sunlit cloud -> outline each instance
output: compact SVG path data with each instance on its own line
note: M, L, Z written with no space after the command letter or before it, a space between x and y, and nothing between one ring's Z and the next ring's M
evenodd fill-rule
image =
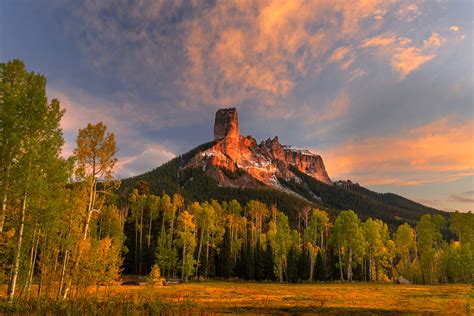
M174 158L175 154L165 147L160 145L146 145L144 151L138 154L131 156L124 157L117 162L116 168L115 172L118 177L122 178L134 176L151 170Z
M448 201L454 202L469 203L474 205L474 198L472 198L460 195L451 195L448 197Z
M442 46L446 41L446 39L440 36L440 34L433 32L428 39L424 40L422 47L413 46L413 40L409 38L397 36L393 34L384 34L363 40L359 47L365 49L376 48L380 59L385 59L388 57L391 67L395 72L399 73L400 79L404 79L411 73L417 70L424 64L436 57L436 49Z
M416 70L422 65L427 62L433 59L436 56L433 54L424 54L422 50L418 48L414 47L410 47L406 48L401 47L396 49L397 52L393 54L391 62L392 68L400 74L400 78L402 79L406 78L407 75Z
M355 54L353 50L352 46L343 46L336 49L329 58L328 61L330 63L340 62L340 67L342 70L346 70L351 66L355 59Z
M352 175L364 184L377 185L387 184L407 186L435 182L439 183L453 181L459 178L474 175L474 144L473 140L474 130L474 119L462 122L451 117L446 117L397 135L385 137L371 137L359 140L352 139L323 153L330 174L337 178L344 178Z
M417 4L413 3L406 2L402 2L402 4L400 8L397 12L398 17L403 20L407 22L412 22L418 18L422 13L419 8Z
M449 27L449 30L453 32L454 33L456 33L460 31L460 27L456 25L453 25Z
M424 41L424 46L429 48L430 47L439 47L444 43L445 39L441 37L438 33L435 32L431 34L430 38Z

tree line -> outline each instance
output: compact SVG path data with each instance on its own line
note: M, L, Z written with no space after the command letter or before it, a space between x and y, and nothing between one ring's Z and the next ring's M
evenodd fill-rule
M474 214L454 212L448 221L441 215L423 215L415 227L403 223L392 233L382 220L369 218L363 222L353 210L342 210L333 220L326 211L315 208L304 209L297 225L292 227L285 213L254 199L243 206L236 200L220 203L214 200L202 202L185 202L180 194L158 196L148 193L148 184L142 181L129 196L130 214L128 224L134 228L126 246L135 251L128 254L128 268L133 267L133 273L146 274L155 263L166 278L182 278L185 282L189 278L239 278L247 280L291 282L332 280L389 282L396 281L400 276L414 283L430 284L454 282L471 282L474 270L473 252L474 248ZM447 242L443 233L447 228L456 238Z
M207 278L239 278L249 280L290 282L340 279L344 280L391 281L401 275L414 282L431 284L441 282L470 282L473 276L474 224L473 214L453 213L449 221L438 215L424 215L415 227L403 223L392 235L384 221L370 218L362 222L352 210L341 211L335 218L322 209L305 207L290 221L291 212L253 199L242 205L235 200L198 202L184 197L178 193L156 195L150 192L149 183L142 181L137 183L124 202L119 190L120 184L113 176L117 150L114 136L103 123L89 124L78 131L74 155L66 160L61 154L64 141L60 124L64 112L56 99L49 101L46 96L46 77L28 71L20 60L0 64L0 164L0 283L8 282L7 299L28 298L32 293L32 284L36 283L37 298L66 299L84 295L91 286L107 285L117 281L123 271L138 274L148 274L153 266L158 267L166 278L196 279ZM444 233L448 228L456 238L447 240Z

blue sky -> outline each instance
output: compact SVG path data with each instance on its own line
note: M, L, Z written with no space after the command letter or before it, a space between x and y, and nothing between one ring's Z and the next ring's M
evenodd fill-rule
M258 141L278 135L282 143L308 148L322 156L332 180L350 179L379 192L395 192L434 207L447 210L472 210L474 204L473 1L289 1L279 0L257 1L124 1L43 1L5 0L0 3L0 61L21 58L29 69L44 74L48 79L48 96L58 98L66 111L63 125L66 141L64 156L72 152L77 130L90 122L103 121L117 136L119 151L118 175L123 177L144 172L212 138L214 113L219 107L238 107L242 135L252 134Z

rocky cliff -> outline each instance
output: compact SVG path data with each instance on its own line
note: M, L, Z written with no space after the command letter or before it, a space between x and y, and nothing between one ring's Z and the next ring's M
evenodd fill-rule
M235 108L218 110L215 117L214 134L215 144L207 150L200 152L188 163L188 167L199 167L204 170L222 186L241 187L245 188L262 186L262 184L282 189L278 179L293 180L298 180L289 167L292 166L320 181L330 184L332 183L326 171L321 157L306 150L282 145L277 137L266 140L258 144L251 135L245 137L239 134L238 125L238 114Z

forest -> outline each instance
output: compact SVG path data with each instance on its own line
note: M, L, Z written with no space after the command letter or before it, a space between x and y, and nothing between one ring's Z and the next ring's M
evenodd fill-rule
M353 210L341 208L334 212L317 205L293 204L295 211L251 197L243 204L234 199L218 200L185 196L174 190L153 193L147 180L136 181L130 190L121 190L121 181L114 177L114 168L117 162L117 147L114 134L102 122L90 123L78 131L74 155L66 159L61 154L64 141L60 125L63 112L57 99L49 101L46 96L46 77L27 70L22 61L14 60L0 65L1 108L0 113L0 181L0 283L8 283L6 297L8 301L27 299L34 295L38 300L42 298L64 300L83 296L92 288L117 283L123 273L145 275L155 279L179 279L184 282L208 279L246 280L289 283L323 281L395 282L402 277L413 284L472 283L474 272L474 214L454 212L449 215L425 214L416 222L403 223L392 228L379 218L361 218Z

